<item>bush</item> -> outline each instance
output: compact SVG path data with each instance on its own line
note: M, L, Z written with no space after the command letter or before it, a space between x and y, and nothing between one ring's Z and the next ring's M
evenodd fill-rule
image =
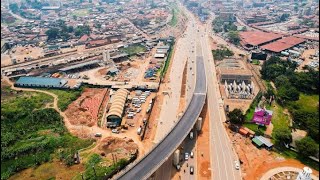
M317 155L315 154L319 152L319 146L312 138L308 137L304 137L303 139L296 141L296 144L298 152L304 157L312 156Z
M232 111L227 114L229 115L227 115L231 123L240 125L244 123L245 119L245 115L244 117L243 113L241 109L237 109L237 108Z
M292 142L292 138L291 131L289 128L277 128L279 129L274 129L272 133L272 136L275 140L276 147L277 146L281 148L284 147L285 144L290 144Z

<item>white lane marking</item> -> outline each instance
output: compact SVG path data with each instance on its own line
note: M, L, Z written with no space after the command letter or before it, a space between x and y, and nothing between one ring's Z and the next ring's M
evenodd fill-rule
M231 166L232 168L234 166L233 164L233 160L232 156L233 152L232 150L230 151L230 147L227 143L226 145L225 143L227 150L228 148L229 152L230 152L232 153L226 153L229 155L227 156L231 164ZM229 141L230 140L226 137L227 135L226 131L223 131L222 134L223 134L222 137L227 140L226 141L224 141L228 143ZM223 128L224 128L222 124L221 125L222 120L221 122L221 115L220 110L218 107L219 119L220 119L219 124L223 130ZM234 179L236 179L234 172L234 170L235 169L231 168L232 169L233 180ZM217 98L217 95L215 91L214 93L216 98ZM210 62L209 60L209 64L213 63L212 62L212 61ZM207 46L208 44L208 39L206 40L207 42ZM219 135L220 138L220 133L218 133Z
M219 157L218 153L217 146L215 146L216 152L215 151L216 155L217 159L216 159L218 163L219 178L217 179L221 179L221 173ZM222 148L221 140L219 136L219 132L218 135L219 143L218 143L221 148L219 149L222 150L222 154L224 158L224 155L225 157L224 152ZM226 164L224 161L225 167L226 178L227 176L228 178L227 174L227 171ZM203 48L201 48L202 51L202 55L204 56ZM200 40L201 47L202 47L202 41ZM213 130L214 129L217 127L213 126ZM222 159L225 161L225 158ZM210 107L214 109L212 106ZM206 72L209 73L211 72Z

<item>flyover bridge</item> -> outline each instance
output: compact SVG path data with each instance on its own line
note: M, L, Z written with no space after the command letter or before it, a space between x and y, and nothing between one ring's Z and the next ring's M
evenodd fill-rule
M125 180L133 180L131 179L141 180L146 179L152 175L167 159L179 146L183 141L189 133L194 126L201 112L206 99L207 87L206 77L203 56L196 56L196 83L194 91L190 102L185 112L175 126L162 141L161 141L147 154L140 160L135 163L128 166L118 175L114 177L114 179Z

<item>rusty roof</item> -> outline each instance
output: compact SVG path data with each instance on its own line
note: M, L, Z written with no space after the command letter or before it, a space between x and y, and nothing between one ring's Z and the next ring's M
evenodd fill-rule
M255 31L244 31L246 32L242 32L238 35L240 35L241 39L244 43L244 44L248 44L253 46L257 46L262 44L265 43L269 42L273 40L276 40L282 37L282 35L274 33L269 32Z
M280 52L284 50L288 49L304 42L306 41L304 39L291 36L290 37L286 37L271 43L267 44L263 46L261 46L261 49L270 50L268 51L276 52Z

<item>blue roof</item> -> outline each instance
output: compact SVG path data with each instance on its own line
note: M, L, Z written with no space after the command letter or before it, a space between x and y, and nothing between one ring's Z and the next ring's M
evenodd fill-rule
M37 86L44 87L42 86L49 87L61 87L67 83L67 81L63 79L58 78L54 78L36 77L20 77L16 82L15 84L17 85L24 86Z

